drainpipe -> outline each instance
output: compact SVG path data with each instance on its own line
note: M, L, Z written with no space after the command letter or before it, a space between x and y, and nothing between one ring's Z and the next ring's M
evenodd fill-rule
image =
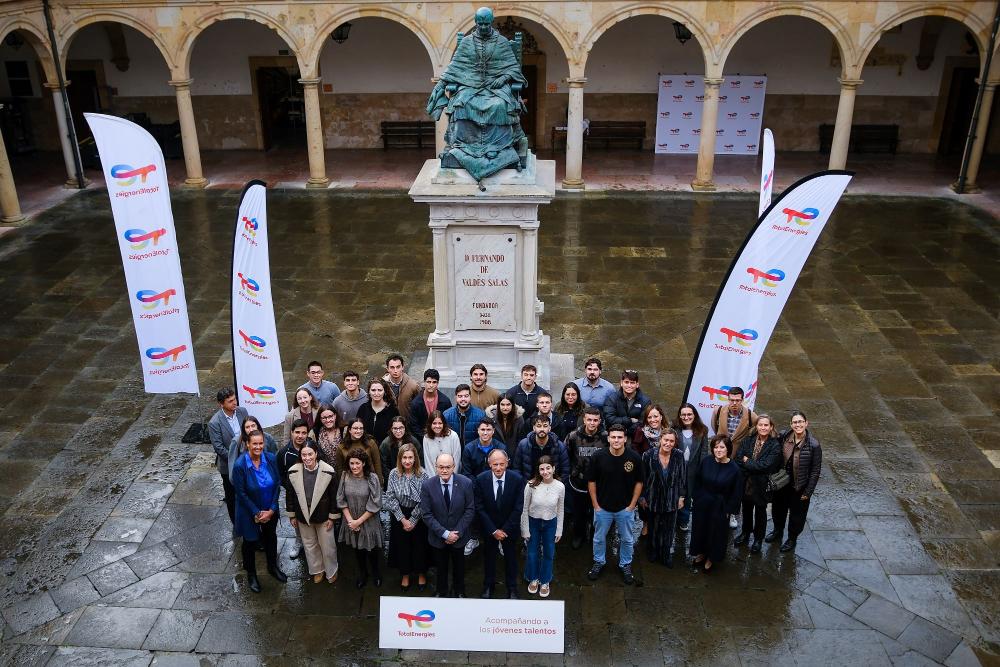
M995 11L989 43L987 47L985 62L980 79L976 100L968 134L964 148L962 162L959 175L954 187L956 193L964 194L967 179L967 175L972 149L976 136L976 131L989 75L993 54L1000 25L1000 1L998 1Z
M43 10L58 83L60 90L66 121L69 142L72 149L77 185L78 189L85 189L85 184L82 165L78 147L77 137L67 94L66 87L53 26L50 6L48 0L42 0Z

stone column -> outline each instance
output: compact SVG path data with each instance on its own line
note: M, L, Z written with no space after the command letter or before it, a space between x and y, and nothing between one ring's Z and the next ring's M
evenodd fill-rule
M985 85L980 112L975 130L975 136L971 148L966 175L964 193L975 193L981 191L976 182L983 152L993 105L994 94L998 81L988 81Z
M582 176L583 132L583 88L587 78L566 78L569 89L566 149L565 177L562 182L563 187L569 189L584 189L584 183Z
M196 125L194 118L190 87L193 79L169 80L168 84L174 87L175 91L187 177L185 181L186 186L197 188L205 187L207 179L203 176Z
M864 80L838 78L841 88L829 163L829 169L844 169L846 164L857 87L862 84Z
M434 226L434 222L432 221L434 284L435 308L435 329L431 337L444 337L450 334L451 328L449 322L450 306L449 301L447 228L446 226Z
M298 79L303 86L309 169L309 178L306 184L307 188L326 188L329 183L325 170L325 147L322 128L322 121L319 100L319 90L320 78L304 79Z
M538 234L539 222L533 221L520 225L523 232L523 270L521 286L522 290L522 325L520 334L521 342L535 343L540 337L538 324L537 307L537 271L538 249Z
M11 168L2 135L0 133L0 216L0 221L7 225L21 223L25 218L21 213Z
M719 91L724 78L706 78L704 80L704 98L701 119L701 129L695 179L691 184L693 191L712 191L716 189L713 178L717 123L719 100Z
M73 188L80 187L77 181L74 154L78 148L71 145L69 138L68 125L62 97L62 90L58 84L45 83L44 86L50 90L55 111L60 142L67 174L67 180L64 187ZM66 81L65 85L69 85L71 81Z

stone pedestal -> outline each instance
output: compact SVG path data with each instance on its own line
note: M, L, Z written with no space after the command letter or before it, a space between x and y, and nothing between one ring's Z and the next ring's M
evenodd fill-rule
M526 363L539 368L539 383L544 385L551 380L549 340L540 329L539 320L544 305L537 299L538 205L549 203L555 194L555 161L539 161L530 153L526 170L509 169L483 180L483 192L465 170L441 169L439 159L427 160L409 192L414 201L429 203L434 259L435 330L429 334L427 367L439 370L443 387L468 381L470 365L481 362L488 367L490 384L499 388L519 377L519 368Z

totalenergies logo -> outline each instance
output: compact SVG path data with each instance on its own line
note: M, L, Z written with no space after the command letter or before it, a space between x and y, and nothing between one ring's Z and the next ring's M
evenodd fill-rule
M672 95L672 99L674 103L682 102L684 98L683 94Z
M154 246L158 245L159 239L167 234L165 227L148 232L143 229L130 229L125 231L123 235L124 239L131 244L132 250L141 250L146 248L151 239Z
M432 623L436 617L434 612L430 610L421 610L415 614L411 614L404 612L398 612L398 618L404 620L411 629L414 625L418 628L425 629L431 627Z
M113 165L110 171L111 177L117 180L118 185L122 187L128 187L134 185L139 178L141 184L145 184L148 175L156 170L156 164L151 164L137 168L131 166L126 164Z
M786 223L790 223L794 221L797 225L805 227L811 225L812 220L816 219L821 212L815 208L806 208L801 211L793 210L795 209L786 208L781 211L787 216Z
M248 218L247 216L243 216L242 219L244 226L245 231L251 236L255 236L256 232L259 227L258 223L256 218Z
M150 310L162 305L168 305L170 296L176 296L176 289L170 288L161 292L157 292L153 290L141 290L136 293L136 297L144 309Z
M726 401L731 387L727 384L717 388L709 386L703 386L702 391L706 393L709 401L718 401L722 402ZM760 381L754 381L748 389L744 397L744 401L750 401L753 397Z
M151 360L152 365L163 366L169 361L176 362L180 354L187 349L187 345L182 345L168 349L160 347L148 348L145 352L146 357Z
M719 331L727 336L727 342L732 343L734 342L743 347L749 347L753 341L757 339L759 335L757 331L749 328L742 329L738 331L727 327L722 327Z
M763 271L753 267L748 267L746 272L753 276L753 282L757 283L759 279L763 285L767 287L776 287L776 283L784 280L786 275L784 271L774 268Z
M260 289L259 283L251 278L245 276L241 273L237 273L238 277L240 281L242 290L252 296L255 296Z
M237 331L247 347L256 352L263 352L267 344L265 340L258 336L248 334L241 329Z
M668 88L672 87L672 83L673 83L672 79L665 79L667 80L663 80L662 84L663 86Z
M738 117L738 112L728 112L727 114L727 118L732 119L734 119Z
M663 118L669 118L670 116L670 112L668 111L661 111L660 113L660 117Z
M764 180L761 187L762 190L766 189L771 186L773 179L774 171L773 170L769 171Z
M248 393L251 400L258 399L268 399L274 396L277 392L276 388L269 386L260 386L253 388L243 383L242 389Z

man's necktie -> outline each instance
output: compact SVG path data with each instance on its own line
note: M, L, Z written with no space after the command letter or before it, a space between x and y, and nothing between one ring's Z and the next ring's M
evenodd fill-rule
M498 478L497 482L496 501L499 503L503 493L503 480Z
M444 483L444 500L446 508L450 509L451 497L448 483Z

